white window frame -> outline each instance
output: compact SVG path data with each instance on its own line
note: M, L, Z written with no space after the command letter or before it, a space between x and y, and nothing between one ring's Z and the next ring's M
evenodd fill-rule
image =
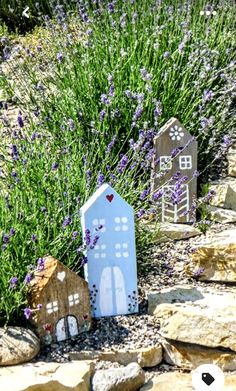
M190 155L181 155L183 156L179 156L179 165L180 169L185 170L193 169L192 168L192 156Z
M46 309L48 314L50 314L54 312L57 312L58 310L58 301L52 301L54 302L50 302L46 304Z
M78 305L80 301L79 297L79 294L77 293L73 294L72 294L68 296L68 300L69 304L70 307L76 305L77 303Z
M172 168L172 163L171 156L161 156L160 159L160 170L162 171L171 170Z

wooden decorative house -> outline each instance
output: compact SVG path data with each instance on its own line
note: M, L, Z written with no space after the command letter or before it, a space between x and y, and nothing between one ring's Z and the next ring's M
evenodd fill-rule
M60 262L52 257L49 256L44 258L44 267L40 270L36 271L33 279L30 283L29 300L30 307L34 310L32 318L33 323L37 326L37 330L41 338L44 338L49 332L53 341L62 341L68 338L73 337L80 333L89 329L91 320L89 292L87 282Z
M176 118L171 118L160 130L154 140L154 147L155 155L153 159L152 184L152 192L158 201L158 210L161 222L181 222L186 223L195 221L195 209L190 209L196 199L197 187L196 173L197 167L197 142Z
M135 243L134 212L131 206L113 189L107 184L103 184L88 200L81 209L81 217L83 236L89 231L92 241L96 234L99 237L94 249L87 251L88 262L85 266L85 277L89 284L92 308L92 313L94 317L110 316L134 313L138 311L137 280L136 250Z

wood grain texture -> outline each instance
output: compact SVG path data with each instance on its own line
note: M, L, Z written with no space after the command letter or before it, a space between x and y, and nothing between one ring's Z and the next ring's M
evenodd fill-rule
M32 320L39 334L42 338L46 335L43 325L47 324L51 324L52 330L52 336L54 341L66 339L83 331L90 326L91 318L89 291L87 282L60 262L52 257L44 257L45 265L44 269L35 273L35 276L30 285L29 296L29 307L36 310L38 304L42 304L42 309L34 312ZM62 326L64 330L59 331Z
M197 180L193 176L194 171L197 170L197 142L176 118L171 118L160 130L159 134L154 139L154 147L155 153L152 165L152 193L155 193L158 189L162 189L164 193L160 199L158 209L161 222L190 222L195 221L196 216L194 211L190 209L196 197L197 191ZM176 179L171 178L179 172L181 173L181 177L188 176L188 180L184 182L182 187L183 195L177 205L174 206L171 195L175 191ZM165 167L165 160L168 160ZM172 156L176 153L175 157ZM185 215L181 215L185 212Z

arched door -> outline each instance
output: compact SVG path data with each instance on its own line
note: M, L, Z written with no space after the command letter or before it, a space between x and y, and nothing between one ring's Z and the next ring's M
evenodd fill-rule
M78 335L79 331L78 333L78 326L76 317L71 315L68 315L67 320L68 325L68 329L69 337L72 337Z
M65 318L61 318L61 320L60 318L56 325L56 337L58 342L61 341L65 340L67 338L66 333L66 327Z

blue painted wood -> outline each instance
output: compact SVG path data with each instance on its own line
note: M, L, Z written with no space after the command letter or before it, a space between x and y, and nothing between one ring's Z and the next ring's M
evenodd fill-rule
M134 212L131 206L113 189L107 184L103 184L89 199L80 210L83 236L85 236L85 230L89 229L91 236L91 243L95 235L99 236L98 242L94 249L87 251L88 262L85 266L85 278L88 282L91 295L92 313L94 317L111 316L134 313L138 311L137 282L137 269L135 239ZM99 225L102 225L102 229L98 230Z

